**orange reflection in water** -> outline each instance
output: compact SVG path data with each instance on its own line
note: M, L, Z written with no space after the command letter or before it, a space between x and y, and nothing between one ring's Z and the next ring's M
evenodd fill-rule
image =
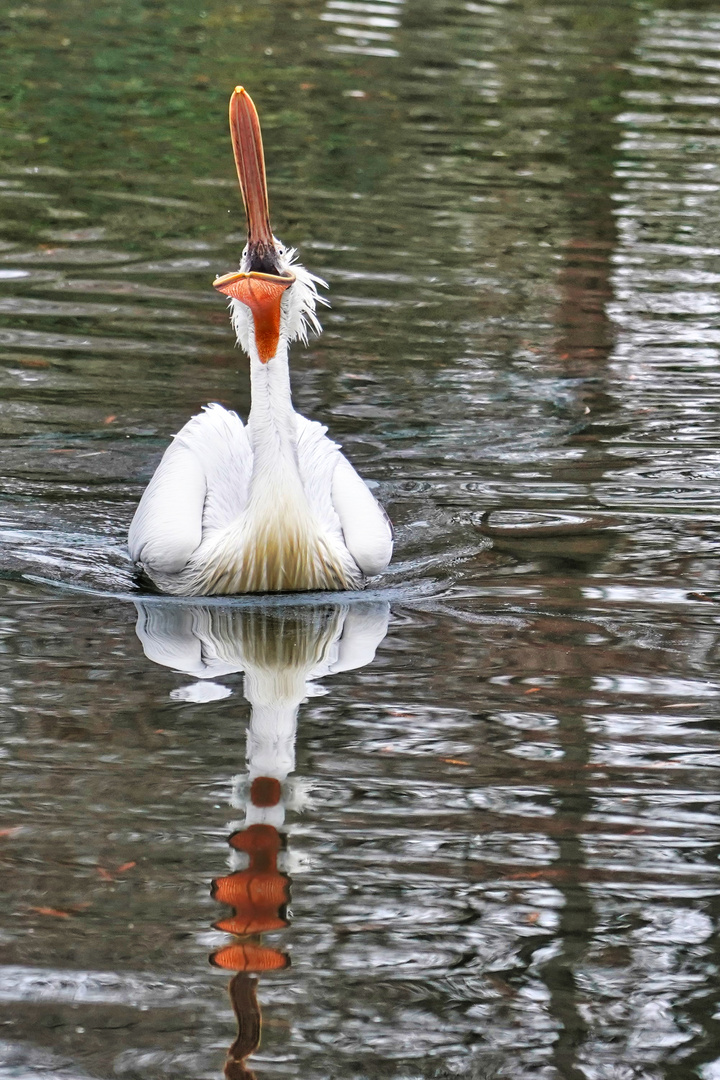
M233 914L216 922L215 928L233 935L233 942L216 950L209 959L214 965L237 973L229 984L230 999L238 1024L238 1035L229 1050L224 1072L227 1080L253 1080L255 1074L247 1068L246 1059L259 1048L261 1032L261 1012L257 997L257 973L289 967L289 956L282 951L262 944L261 934L288 926L287 908L290 898L290 878L277 868L278 856L283 846L283 837L272 824L256 823L232 834L228 841L235 850L247 853L249 861L247 868L216 879L212 882L212 897L233 908ZM277 778L257 777L251 786L250 800L256 808L268 808L279 804L282 796L281 786Z

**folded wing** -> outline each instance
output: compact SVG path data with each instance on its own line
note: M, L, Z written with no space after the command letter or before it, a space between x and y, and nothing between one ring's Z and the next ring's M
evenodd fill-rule
M129 549L131 558L151 572L180 573L208 531L226 526L244 510L252 467L252 453L243 424L235 414L214 403L189 421L173 439L143 495L129 530Z
M298 415L298 452L300 469L306 494L319 519L343 541L354 561L363 573L370 576L381 573L390 562L393 546L392 527L386 514L366 484L341 452L339 446L326 436L326 426Z
M332 478L332 503L340 521L345 542L353 558L364 574L370 576L382 573L390 562L393 549L393 533L391 524L384 510L374 497L367 485L341 453Z

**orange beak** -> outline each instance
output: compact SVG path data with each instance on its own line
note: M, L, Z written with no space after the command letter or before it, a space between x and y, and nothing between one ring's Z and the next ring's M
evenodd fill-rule
M275 355L279 341L282 293L296 280L292 274L281 275L277 273L277 255L270 223L262 137L258 115L252 100L243 87L236 87L231 96L229 109L230 127L236 167L247 218L248 236L248 255L252 264L258 268L247 272L240 271L222 275L213 282L215 288L247 305L252 312L255 331L255 342L260 360L265 363Z
M243 87L236 87L231 96L229 107L229 120L235 163L247 217L248 241L251 247L262 245L274 253L273 235L269 220L269 210L262 138L258 115L252 100Z

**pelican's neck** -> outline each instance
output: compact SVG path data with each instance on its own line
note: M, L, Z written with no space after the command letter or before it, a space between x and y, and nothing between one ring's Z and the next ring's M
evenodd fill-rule
M251 716L247 734L247 758L249 778L251 782L259 778L273 778L282 786L295 767L295 743L299 706L307 694L305 668L292 665L282 667L247 664L244 681L244 695L251 705ZM282 827L285 815L284 798L270 805L257 806L251 800L246 807L246 826L259 823L272 825L278 829Z
M281 338L275 356L263 364L256 355L251 355L251 407L248 419L248 433L253 452L255 475L271 472L275 477L284 463L292 473L297 474L297 438L296 415L292 404L287 343Z

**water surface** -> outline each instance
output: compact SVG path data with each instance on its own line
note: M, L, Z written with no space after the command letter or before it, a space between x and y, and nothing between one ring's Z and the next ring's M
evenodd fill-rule
M135 1078L275 1077L716 1080L720 1075L718 1015L718 767L720 283L720 18L711 3L371 0L105 4L20 4L3 13L0 295L2 690L0 856L3 862L0 1077ZM227 96L237 81L250 88L262 115L275 230L330 287L324 334L291 358L297 407L325 423L384 502L397 528L396 559L364 596L176 603L141 595L125 553L125 533L138 498L171 434L210 399L248 413L248 372L211 279L237 265L244 228L226 126Z

